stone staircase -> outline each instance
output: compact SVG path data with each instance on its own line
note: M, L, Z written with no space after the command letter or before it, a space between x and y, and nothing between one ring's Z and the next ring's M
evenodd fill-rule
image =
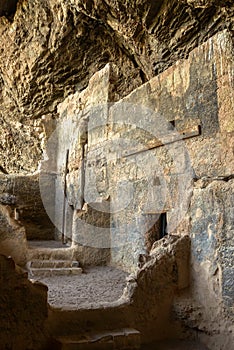
M133 315L132 314L131 305L117 301L96 308L84 309L51 308L48 313L47 328L49 332L55 340L53 347L53 350L132 350L141 348L141 335L140 330L136 329Z
M29 262L28 261L27 268L30 276L33 277L48 277L66 275L78 275L82 273L82 269L79 266L79 262L77 261L61 260L46 260L36 259Z
M66 275L78 275L82 273L82 269L79 265L79 262L74 258L73 253L73 249L70 247L65 247L59 244L59 242L53 241L46 242L31 242L28 248L28 256L27 258L28 262L26 267L30 278L38 277L48 277Z

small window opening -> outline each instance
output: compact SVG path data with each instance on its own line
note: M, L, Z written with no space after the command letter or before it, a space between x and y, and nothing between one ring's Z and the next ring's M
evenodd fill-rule
M163 238L164 237L168 234L167 227L167 213L165 212L166 213L161 213L159 220L160 220L160 226L159 239Z
M169 121L169 122L174 129L175 127L175 120L173 120Z

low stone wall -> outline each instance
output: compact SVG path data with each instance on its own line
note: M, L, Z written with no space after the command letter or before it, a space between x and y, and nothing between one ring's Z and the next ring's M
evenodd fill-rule
M176 236L168 236L155 244L150 254L149 261L145 263L143 267L130 276L129 281L122 297L131 301L131 306L134 310L135 326L142 333L142 343L149 343L157 339L172 338L182 337L183 332L181 326L172 316L172 307L175 295L181 291L189 288L190 273L189 269L190 251L190 238L187 236L182 237Z
M141 331L141 343L149 343L154 340L175 337L181 337L183 333L183 329L180 323L171 317L173 301L176 293L188 287L189 283L189 269L190 241L189 237L169 236L159 242L158 246L153 249L148 261L136 272L128 277L127 285L121 298L115 302L110 303L104 302L99 308L93 307L76 310L53 309L49 311L48 328L52 334L59 336L76 334L78 336L86 332L97 332L101 330L111 330L131 327Z

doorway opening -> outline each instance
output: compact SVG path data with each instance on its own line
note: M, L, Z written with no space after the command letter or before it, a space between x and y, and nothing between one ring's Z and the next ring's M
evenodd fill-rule
M159 240L166 236L168 233L168 228L167 230L168 225L167 218L167 212L164 212L160 213L146 213L147 217L147 223L150 227L150 228L145 234L145 247L148 255L154 243Z
M160 221L159 226L159 239L161 239L167 235L168 234L167 227L167 214L165 211L163 214L162 212L159 218Z

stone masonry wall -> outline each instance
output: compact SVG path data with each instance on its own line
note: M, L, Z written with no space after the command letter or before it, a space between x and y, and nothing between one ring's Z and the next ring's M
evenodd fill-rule
M61 238L61 232L65 234L66 239L71 240L80 253L81 247L88 254L81 253L83 261L87 264L108 262L110 258L110 222L109 205L107 196L100 195L93 180L93 163L99 169L103 168L101 164L104 160L100 160L101 154L96 149L96 140L100 135L94 135L101 130L94 127L93 132L88 132L88 123L90 127L97 114L102 121L102 125L107 124L108 108L108 102L111 97L111 83L115 78L115 70L108 64L103 70L95 74L90 81L88 87L80 93L73 94L57 107L60 118L57 127L48 140L44 159L41 164L40 171L40 188L45 209L57 229L57 238ZM92 143L95 145L93 154L89 149ZM105 183L100 186L105 190ZM50 196L47 195L50 188ZM87 257L91 258L90 262Z
M234 85L233 45L231 36L226 32L222 32L191 52L187 60L179 61L173 66L114 105L110 110L113 120L137 121L137 125L145 130L149 119L153 133L161 132L164 121L171 121L184 140L141 153L142 149L147 148L148 139L139 139L142 144L127 149L127 154L132 154L132 162L126 167L126 159L120 157L110 173L114 176L109 180L111 197L119 183L128 181L133 187L136 194L135 203L132 207L130 219L136 219L136 213L144 209L143 203L148 203L156 184L156 195L153 199L154 209L151 205L149 212L157 212L157 206L165 196L163 210L168 211L169 233L177 232L179 234L187 233L191 236L192 270L192 288L194 298L202 303L206 311L204 318L213 322L210 331L217 334L222 327L226 327L228 335L233 329L233 258L233 187L234 159L233 154L234 126L233 83ZM135 265L137 256L144 248L139 222L134 223L137 231L130 230L133 226L128 225L129 211L130 205L124 211L112 214L112 236L116 237L116 227L120 240L129 243L112 250L112 262L128 268ZM113 131L113 137L120 138L132 137L130 132L124 127ZM221 348L228 348L224 336L217 335L216 340ZM119 197L124 201L132 192L125 188ZM161 165L163 180L154 179L158 174ZM167 143L167 137L159 133L159 138ZM142 109L139 118L132 118L133 113L137 114ZM150 112L142 108L139 104L150 108ZM206 332L201 324L196 327ZM164 189L160 193L159 182ZM136 130L132 135L136 140ZM153 162L154 156L159 161Z
M233 173L233 104L233 64L231 59L233 51L231 37L224 32L219 34L200 47L192 51L188 59L181 61L133 92L128 96L114 105L110 110L112 121L132 124L130 132L124 127L114 128L110 137L117 140L130 139L126 153L131 157L120 157L109 172L112 177L109 183L113 183L111 196L113 197L116 185L129 182L134 188L135 193L134 216L137 210L149 212L168 211L169 232L189 232L189 214L186 219L193 187L193 181L202 177L217 178L227 177ZM139 240L139 234L128 229L126 218L127 210L112 215L113 233L117 222L123 221L123 225L117 224L117 231L122 228L121 239L129 239L129 249L118 250L112 255L114 260L129 267L130 260L137 262L133 257L143 248ZM119 197L123 202L129 198L129 193L126 186ZM160 147L155 147L157 137L166 146ZM173 128L170 130L170 121L174 124L178 134L173 136ZM179 142L170 143L170 137L179 138ZM147 152L140 152L146 148L152 148ZM136 127L142 130L139 137ZM154 135L148 136L150 129ZM135 226L139 231L139 222ZM120 258L124 254L125 258ZM147 204L148 208L143 207Z
M69 204L87 219L88 206L110 214L106 223L110 223L110 235L104 224L100 231L92 228L93 235L87 233L87 239L94 244L111 244L111 263L130 271L135 271L139 262L139 257L146 254L146 243L144 234L157 221L161 212L167 213L168 234L191 235L191 281L194 299L202 303L205 311L205 320L222 314L222 323L213 322L210 331L216 333L225 323L230 324L232 318L233 300L233 285L232 260L233 237L232 233L233 191L232 180L234 171L233 144L233 116L234 112L233 97L233 45L231 35L224 30L190 53L188 59L178 61L175 65L145 84L117 103L108 104L111 99L111 80L108 86L110 71L114 72L114 68L109 65L92 79L89 89L66 100L58 109L62 120L71 114L76 126L72 135L72 155L69 161L66 190ZM72 238L78 237L78 232L84 232L73 225ZM85 107L90 98L94 102L91 109ZM64 153L59 153L58 159L64 159ZM63 132L58 139L65 139ZM93 94L88 98L91 90Z

